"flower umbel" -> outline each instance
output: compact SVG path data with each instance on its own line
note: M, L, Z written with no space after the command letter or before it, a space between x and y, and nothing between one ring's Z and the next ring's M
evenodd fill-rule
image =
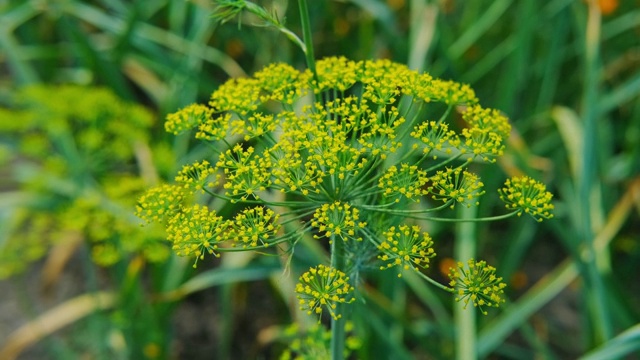
M451 268L449 274L450 281L449 285L455 289L456 301L463 301L466 307L470 302L473 303L474 307L478 307L485 316L488 312L482 309L483 306L490 307L499 307L500 304L505 302L503 295L506 284L502 282L502 278L495 275L496 269L488 264L484 261L477 261L469 259L466 266L462 262L458 262L457 268Z
M352 303L355 299L352 294L354 289L349 283L349 278L342 272L333 268L322 265L318 265L317 267L313 267L301 276L295 290L299 299L300 309L310 314L316 314L320 317L324 307L328 310L331 316L337 320L343 316L335 312L338 303Z
M208 120L212 114L212 110L206 106L198 104L192 104L174 113L167 115L165 126L165 130L176 135L189 130Z
M458 168L454 169L448 168L443 171L437 171L435 175L430 178L432 185L428 187L428 192L432 194L432 199L442 201L445 203L452 202L452 209L456 201L468 207L473 204L478 205L478 198L485 193L482 189L483 184L477 175Z
M422 232L418 226L401 225L397 228L393 226L387 231L382 234L387 238L379 245L378 249L383 253L377 257L387 263L379 268L382 270L398 266L405 270L412 268L417 271L420 268L429 268L430 258L433 258L436 254L433 248L433 242L428 233ZM398 277L403 276L399 272Z
M211 166L208 161L204 160L190 165L185 165L175 178L176 182L183 185L185 189L198 190L203 191L207 187L211 188L217 185L220 175L216 174L213 179L209 178L215 173L215 169Z
M359 210L346 203L337 201L331 204L324 204L314 212L314 218L311 224L319 230L321 234L329 238L334 235L346 240L349 238L354 238L356 234L356 230L365 226L366 224L359 221ZM358 236L356 240L362 240Z
M221 217L216 215L215 211L211 211L206 206L195 205L185 208L173 217L169 222L167 229L167 236L168 240L173 242L173 250L180 256L196 256L195 268L198 260L204 258L205 252L217 257L220 255L215 252L218 248L219 244L228 238L226 232L228 226L226 221Z
M181 186L164 184L150 189L139 198L136 210L136 215L148 223L153 222L162 223L174 216L180 209L186 195Z
M518 217L524 212L530 215L540 223L545 219L551 219L554 215L550 212L555 208L551 202L553 195L547 191L545 185L527 176L521 177L515 177L506 180L505 187L499 190L501 200L505 202L507 209L518 211Z
M274 238L280 227L277 222L279 215L275 214L273 210L259 206L260 207L248 208L239 213L231 223L231 232L230 237L237 243L242 244L242 247L255 247L259 244L266 247L270 246L270 241Z

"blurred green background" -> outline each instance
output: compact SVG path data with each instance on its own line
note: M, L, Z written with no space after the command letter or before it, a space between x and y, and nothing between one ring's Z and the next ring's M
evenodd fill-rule
M159 245L152 229L140 230L132 216L136 199L146 187L172 179L173 174L204 151L184 138L165 135L162 124L165 115L193 102L206 102L212 91L230 77L248 75L272 62L283 61L303 70L305 56L281 34L263 26L250 14L242 14L240 27L234 21L221 25L210 19L215 5L207 0L126 1L122 0L0 0L0 237L0 354L28 359L47 358L133 359L144 358L274 358L282 348L283 330L295 312L277 259L262 260L245 255L202 266L196 272ZM555 197L556 217L540 225L527 218L480 226L478 250L510 284L505 308L478 319L477 352L481 359L610 359L640 351L640 176L640 0L476 0L365 0L309 1L316 57L342 55L355 60L388 58L436 76L470 84L484 106L500 109L509 117L514 129L499 171L481 173L488 190L498 187L508 175L526 174L544 182ZM456 330L451 319L451 300L408 276L404 287L389 294L368 289L369 314L364 314L363 349L355 358L389 358L452 359ZM293 32L301 34L297 1L275 0L256 2L278 15ZM501 209L496 196L486 197L479 212L488 215ZM436 229L434 238L451 236L446 229ZM452 252L443 242L442 263Z

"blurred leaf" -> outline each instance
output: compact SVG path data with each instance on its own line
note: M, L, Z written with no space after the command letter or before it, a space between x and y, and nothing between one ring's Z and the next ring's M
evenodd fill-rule
M637 324L621 333L598 348L581 357L580 360L605 360L614 359L637 352L640 348L640 324Z
M82 295L68 300L40 315L33 320L23 325L10 334L2 348L0 348L0 359L9 360L15 359L24 349L32 345L41 339L68 325L73 323L97 311L111 308L116 302L116 295L110 292L97 292Z
M183 284L175 290L157 295L159 300L168 301L175 301L192 293L216 286L240 282L259 280L267 278L283 270L277 263L269 265L249 265L243 268L218 268L206 271L195 276Z
M577 179L580 173L581 165L582 162L581 157L583 146L583 133L582 124L576 112L566 107L556 106L551 109L551 117L555 122L563 141L568 154L569 161L574 179Z

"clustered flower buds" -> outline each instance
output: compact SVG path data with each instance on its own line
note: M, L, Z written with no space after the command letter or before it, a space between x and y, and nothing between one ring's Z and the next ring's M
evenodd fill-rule
M431 236L410 219L437 220L426 214L458 205L475 206L485 192L483 182L468 168L472 162L493 163L502 155L510 129L508 119L497 110L482 108L470 86L412 71L406 66L386 60L354 62L340 56L317 61L315 75L308 70L299 71L287 64L271 64L251 77L228 80L213 93L208 105L192 104L167 117L166 130L175 134L191 131L194 136L212 149L211 157L183 167L176 178L177 185L162 185L151 190L139 200L138 215L145 220L164 223L176 253L201 259L206 254L217 256L225 250L265 249L286 241L291 246L306 233L312 233L315 239L326 240L334 246L346 244L342 251L355 248L354 244L369 244L379 252L380 269L395 269L401 277L403 271L415 271L420 275L435 255ZM326 308L333 318L340 318L336 305L353 301L347 263L345 268L332 268L320 265L303 274L296 289L303 309L318 315ZM458 299L479 306L498 306L502 289L494 269L481 262L473 262L470 270L453 275L450 291L460 291ZM508 181L500 195L514 215L526 212L538 220L551 217L550 196L541 184L529 179L516 178ZM227 220L205 206L188 205L198 191L237 205L236 214ZM438 103L443 112L439 118L428 118L423 108ZM454 111L461 115L462 122L448 121Z
M488 314L482 307L497 307L504 302L503 295L506 284L502 282L502 278L495 275L496 269L488 264L484 261L477 261L470 259L466 265L459 261L456 268L451 268L449 274L450 282L450 286L456 289L456 301L464 301L465 307L471 302L476 307L480 308L483 314Z
M549 219L553 217L551 211L555 208L551 201L553 195L547 191L545 185L533 179L526 176L516 177L506 180L505 187L499 190L501 200L505 202L507 209L518 211L518 217L524 212L540 222L544 219Z
M311 268L309 271L302 274L296 287L296 291L302 310L308 311L308 314L315 314L320 315L325 307L334 319L339 319L342 315L335 312L336 307L338 303L349 303L355 300L352 294L354 289L349 283L349 278L343 272L321 264L316 267Z

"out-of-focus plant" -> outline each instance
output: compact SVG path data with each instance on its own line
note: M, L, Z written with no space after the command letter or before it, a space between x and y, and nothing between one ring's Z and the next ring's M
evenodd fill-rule
M3 121L0 130L14 158L7 160L12 166L20 191L33 197L31 204L20 208L14 214L10 230L0 252L0 278L10 276L44 255L51 245L67 241L87 240L91 245L93 259L100 265L111 266L130 254L140 253L148 260L156 262L165 260L170 253L163 241L163 233L156 228L141 229L137 220L128 213L127 209L133 206L132 201L148 184L141 176L136 157L144 156L153 117L144 107L124 102L107 89L76 86L33 86L24 88L17 93L11 107L0 109Z

